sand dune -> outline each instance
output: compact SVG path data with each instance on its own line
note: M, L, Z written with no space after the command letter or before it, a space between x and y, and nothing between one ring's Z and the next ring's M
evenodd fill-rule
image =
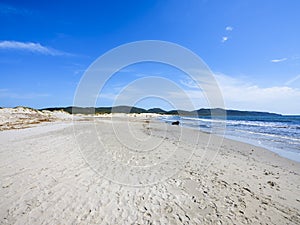
M18 129L30 127L36 124L38 124L44 122L50 122L68 120L72 120L72 116L69 114L65 112L61 111L56 111L52 112L44 110L45 111L39 111L34 109L23 107L18 107L14 108L0 108L0 130Z
M52 119L54 122L36 124L26 129L11 129L22 126L22 121L42 121L38 118L46 118L45 113L37 112L25 119L18 114L9 124L3 122L5 113L1 111L0 152L0 176L1 180L0 195L0 224L300 224L300 164L280 157L270 151L249 145L229 140L224 140L220 149L213 145L206 149L207 141L213 138L214 142L220 138L191 129L168 125L154 120L153 115L143 116L132 116L120 115L111 120L111 115L75 121L75 126L69 117ZM97 144L91 131L92 125L101 141L102 150ZM140 165L149 165L156 165L150 170L135 170ZM113 156L109 159L98 153L95 149L106 151L106 156ZM123 172L113 167L122 164ZM192 154L185 164L185 154ZM174 149L180 150L178 154L174 154ZM138 150L149 150L145 152L133 151ZM127 171L140 173L128 174ZM174 169L174 173L169 173L170 169ZM156 168L160 169L161 173L157 173ZM194 137L199 137L196 143ZM48 117L54 118L54 114ZM163 163L165 167L159 167Z

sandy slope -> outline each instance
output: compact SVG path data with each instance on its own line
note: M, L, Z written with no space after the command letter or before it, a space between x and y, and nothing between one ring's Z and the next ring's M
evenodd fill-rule
M99 170L107 169L106 178L133 184L140 179L144 182L163 180L165 174L163 170L153 178L145 179L145 174L131 177L121 173L113 175L119 169L111 170L117 164L101 161L97 154L90 158L87 154L90 148L93 152L93 139L90 139L90 122L82 121L75 123L80 129L75 131L75 138L72 123L67 121L63 122L43 123L34 127L20 130L6 130L0 132L0 224L300 224L300 164L280 157L269 151L245 144L225 139L220 150L212 147L204 151L209 135L194 130L171 126L141 117L123 117L116 118L114 128L109 117L96 118L95 129L109 154L113 156L113 162L126 161L128 165L146 164L168 158L173 149L178 147L183 148L189 153L194 144L194 138L200 134L200 139L192 158L172 177L156 184L139 188L117 184L98 175ZM153 144L160 143L156 149L141 153L127 150L138 148L150 149ZM93 169L84 161L83 155L92 163ZM79 150L80 145L87 146L82 155ZM130 121L130 130L123 125ZM178 162L180 167L180 157L169 163ZM181 132L186 135L178 141ZM101 166L97 167L97 159ZM133 142L132 137L137 138ZM213 163L208 167L209 162Z
M0 108L0 131L2 130L17 129L31 127L37 124L44 122L48 122L68 120L72 120L72 116L69 114L65 112L61 111L56 111L52 112L44 110L43 111L39 111L34 109L23 107L18 107L14 108Z

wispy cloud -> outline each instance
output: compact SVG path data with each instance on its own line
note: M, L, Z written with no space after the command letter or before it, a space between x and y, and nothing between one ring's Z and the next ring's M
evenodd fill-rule
M229 32L230 34L233 30L233 27L231 26L227 26L225 27L226 35L223 36L221 40L222 43L226 43L224 42L228 41L229 37Z
M0 3L0 14L4 15L8 15L12 14L17 15L28 15L32 14L32 11L28 10L29 9L15 7L11 5Z
M199 87L196 82L189 78L185 78L187 79L181 79L180 82L181 84L187 87L192 89L199 88Z
M20 93L14 92L8 89L0 89L0 98L4 98L17 99L33 99L43 97L47 97L51 96L49 94L41 93Z
M283 58L279 59L274 59L270 60L271 62L276 63L282 62L287 60L287 58Z
M236 78L223 74L219 73L214 75L219 85L225 104L226 108L245 110L266 111L287 114L300 114L300 100L300 89L286 86L299 79L300 79L300 75L297 76L288 81L286 84L274 86L262 86L248 81L243 78ZM191 87L185 90L186 93L197 108L206 107L211 107L204 97L206 93L199 88ZM181 97L174 92L171 96L174 101L179 100ZM276 104L272 103L276 102Z
M285 84L286 85L290 85L298 80L300 80L300 74L288 80Z
M224 29L227 31L232 31L233 29L233 27L229 26L228 26Z
M123 83L117 90L112 83L99 96L100 101L108 104L113 104L114 100L118 99L117 104L131 105L142 99L153 96L161 99L173 105L177 108L190 110L194 108L213 107L208 101L206 97L210 95L210 99L214 99L218 97L210 83L206 81L206 78L198 80L200 87L198 87L197 81L192 80L188 77L180 77L174 78L156 78L146 77L140 78L130 84ZM242 77L233 77L220 73L214 75L222 94L226 108L245 110L265 111L274 112L285 114L300 114L300 90L297 86L293 87L287 85L300 80L300 75L291 79L285 84L272 86L259 84L249 78ZM153 107L158 107L153 100Z
M26 51L30 52L35 53L46 55L57 56L70 56L73 54L68 53L58 50L41 45L40 43L28 42L9 41L5 40L6 41L0 41L0 50L15 50Z
M223 43L227 41L228 39L228 37L227 36L223 36L221 42Z

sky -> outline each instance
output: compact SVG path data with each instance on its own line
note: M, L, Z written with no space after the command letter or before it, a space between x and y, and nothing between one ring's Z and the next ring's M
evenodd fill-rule
M266 111L284 114L300 114L300 0L230 0L226 1L206 0L173 1L169 0L86 1L0 1L0 107L13 107L21 105L36 108L67 106L73 105L77 87L89 66L99 57L114 48L130 42L146 40L160 40L174 43L189 49L200 57L210 69L216 80L221 91L227 109ZM115 104L115 100L122 90L136 80L151 77L160 77L176 84L184 92L195 108L210 107L202 89L193 82L188 75L171 66L153 62L145 62L123 68L109 79L97 97L97 106L110 106ZM148 82L148 87L135 87L135 92L127 90L125 97L119 99L118 104L129 104L134 96L142 97L135 102L135 106L147 108L160 107L167 110L175 108L190 109L182 95L157 82ZM144 91L148 88L164 97L146 96Z

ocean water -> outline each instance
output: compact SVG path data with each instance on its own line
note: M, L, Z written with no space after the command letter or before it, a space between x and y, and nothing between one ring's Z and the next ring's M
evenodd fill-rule
M167 116L162 116L160 119L168 123L179 120L182 126L190 127L201 130L206 132L218 134L218 130L213 128L220 126L225 125L225 137L231 139L240 141L268 149L284 157L300 162L300 116L277 116L272 115L270 116L229 116L225 119L213 119L209 117L201 117L197 118L193 117Z

